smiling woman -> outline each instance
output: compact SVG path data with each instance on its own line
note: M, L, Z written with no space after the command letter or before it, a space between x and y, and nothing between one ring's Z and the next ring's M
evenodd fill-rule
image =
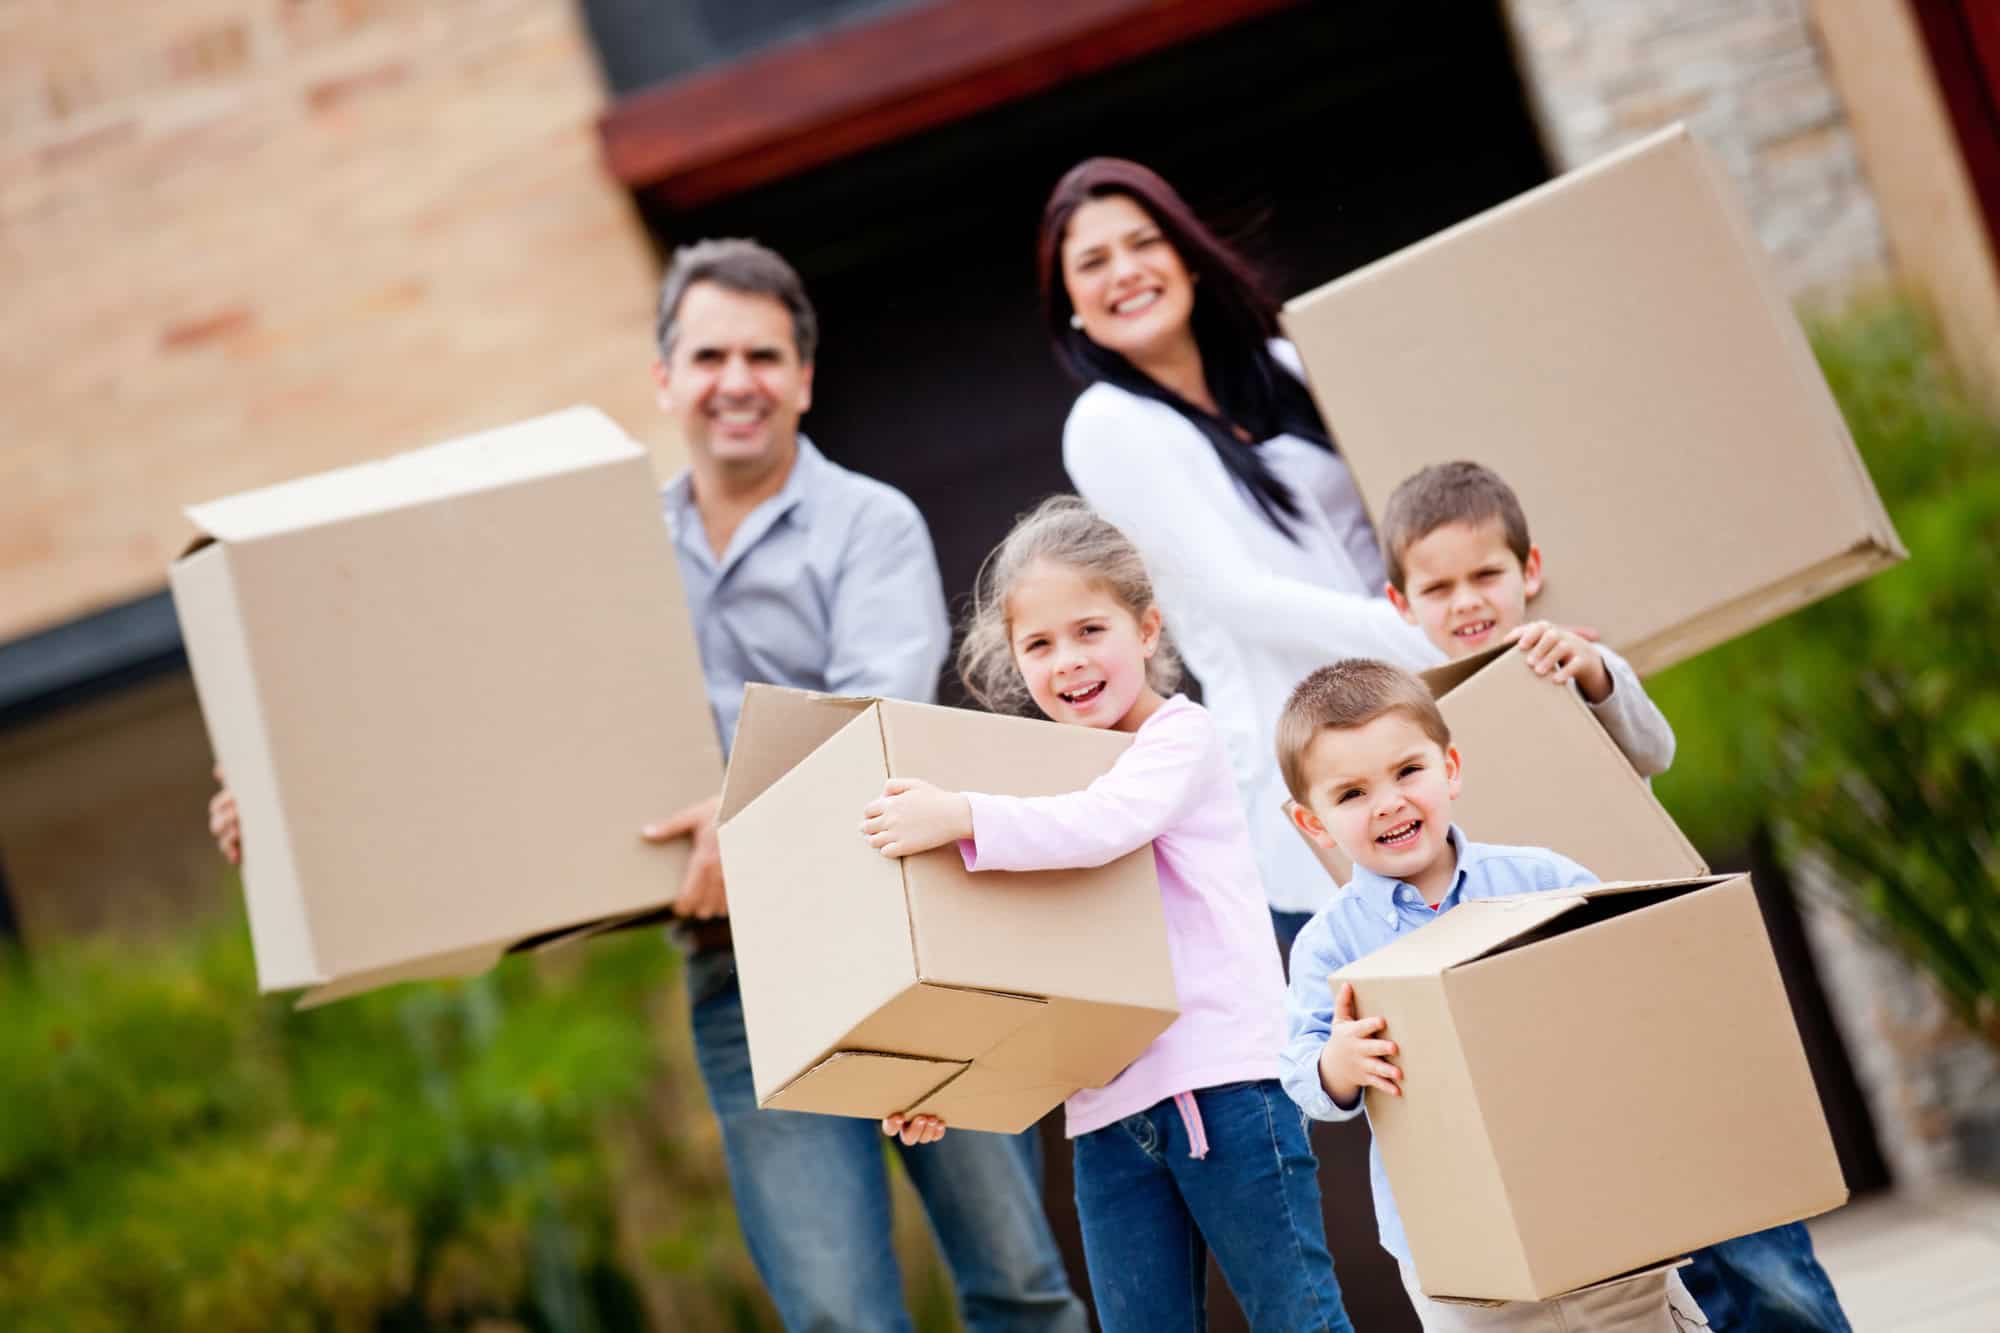
M1166 181L1136 162L1093 157L1063 176L1044 209L1039 248L1044 313L1059 361L1085 388L1070 412L1064 435L1064 463L1078 492L1133 540L1157 583L1163 613L1223 733L1282 948L1336 887L1283 816L1284 795L1272 761L1274 723L1293 684L1316 666L1345 657L1374 657L1413 667L1433 665L1436 654L1381 595L1386 583L1379 546L1354 483L1300 376L1296 353L1276 335L1275 303L1255 270L1199 219Z

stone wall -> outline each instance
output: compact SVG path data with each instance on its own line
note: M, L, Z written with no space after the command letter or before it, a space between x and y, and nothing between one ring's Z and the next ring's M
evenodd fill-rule
M165 566L189 535L180 505L587 400L639 433L656 421L647 372L656 261L626 196L601 170L593 125L604 98L573 5L561 0L102 0L0 5L0 400L8 412L0 471L0 641L163 586Z
M1788 292L1805 301L1833 299L1886 271L1887 254L1881 221L1860 167L1844 108L1814 40L1802 0L1504 0L1520 61L1548 148L1560 169L1572 168L1680 119L1717 151L1742 191L1756 227Z
M1844 1034L1892 1173L1903 1187L1925 1190L1948 1186L1969 1176L2000 1182L2000 1053L1957 1020L1935 987L1882 941L1862 929L1840 900L1825 868L1808 867L1800 877L1802 915L1836 1020Z

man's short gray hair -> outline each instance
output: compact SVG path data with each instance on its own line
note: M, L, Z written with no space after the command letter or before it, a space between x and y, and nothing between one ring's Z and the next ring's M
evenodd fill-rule
M750 239L727 238L704 240L677 248L662 283L655 338L662 358L670 360L677 330L679 308L690 285L708 281L739 294L766 296L779 301L790 313L796 350L802 364L813 363L818 336L816 315L798 274L786 260L772 250Z

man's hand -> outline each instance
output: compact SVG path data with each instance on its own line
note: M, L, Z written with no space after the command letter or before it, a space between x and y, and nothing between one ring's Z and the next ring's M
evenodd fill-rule
M664 843L680 837L692 838L692 850L679 892L670 907L677 916L703 920L727 916L727 904L716 823L720 794L684 808L666 820L645 827L640 834L648 843Z
M962 793L944 791L922 780L891 778L885 785L883 795L864 808L861 831L871 845L888 858L901 858L973 836L971 805Z
M236 801L226 782L222 769L217 765L213 770L213 776L220 788L209 803L209 831L215 839L222 854L231 865L239 865L241 861L241 837L239 817Z
M1612 685L1602 654L1578 629L1553 625L1546 621L1533 621L1518 627L1511 635L1535 672L1560 685L1574 679L1586 699L1593 703L1602 703L1611 693Z
M1386 1019L1380 1015L1358 1019L1352 985L1341 981L1335 988L1335 1002L1330 1035L1318 1062L1322 1086L1335 1103L1345 1109L1354 1105L1364 1087L1371 1087L1391 1096L1401 1096L1402 1071L1388 1059L1398 1053L1397 1043L1377 1036L1386 1029Z
M941 1118L927 1115L905 1116L899 1112L883 1119L881 1127L885 1136L898 1137L905 1146L934 1143L943 1137L946 1127Z

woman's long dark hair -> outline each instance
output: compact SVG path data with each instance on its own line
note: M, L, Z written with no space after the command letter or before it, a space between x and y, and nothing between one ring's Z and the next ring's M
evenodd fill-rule
M1255 445L1281 434L1291 434L1333 451L1335 443L1303 383L1273 357L1267 343L1278 334L1275 302L1257 271L1195 215L1175 189L1152 170L1129 160L1101 157L1084 160L1060 179L1045 206L1038 240L1038 267L1044 314L1059 362L1081 384L1105 381L1173 407L1205 435L1228 473L1244 486L1265 517L1289 537L1300 513L1296 496L1269 469ZM1069 323L1073 310L1062 275L1061 249L1074 213L1086 202L1109 196L1129 197L1157 225L1197 283L1191 323L1208 388L1220 411L1210 414L1154 380L1121 355L1099 345ZM1237 426L1249 435L1248 444L1236 432Z

